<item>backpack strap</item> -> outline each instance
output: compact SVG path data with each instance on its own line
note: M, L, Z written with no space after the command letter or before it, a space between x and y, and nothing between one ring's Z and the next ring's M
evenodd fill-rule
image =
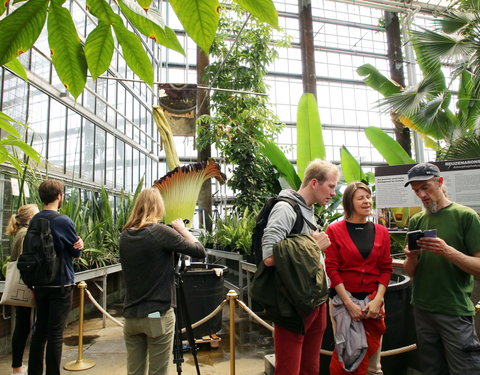
M60 259L60 282L63 289L64 287L64 282L65 276L64 278L65 273L64 268L64 262L63 253L59 254L56 248L54 248L57 255ZM63 215L57 211L54 211L45 217L51 224L51 220L55 218L56 217Z
M281 196L283 197L277 197L277 200L286 202L290 204L294 210L297 216L295 223L290 234L298 234L302 232L303 226L304 221L312 231L314 231L318 229L316 225L315 225L304 217L300 206L296 200L286 197Z

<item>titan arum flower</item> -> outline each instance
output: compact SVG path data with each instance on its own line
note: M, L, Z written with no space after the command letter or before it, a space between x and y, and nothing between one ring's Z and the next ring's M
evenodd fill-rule
M225 183L226 177L220 170L220 166L211 159L205 162L198 162L175 168L174 170L169 172L162 178L154 182L153 186L159 189L164 201L166 211L164 221L167 225L177 218L187 219L192 221L196 204L200 190L205 180L215 177L221 184Z
M226 176L220 170L220 166L211 159L207 161L194 163L183 166L180 166L179 160L176 152L173 137L169 123L163 112L162 108L155 106L153 108L153 115L162 140L165 148L167 163L170 170L165 176L154 182L153 186L159 189L163 198L166 210L164 220L165 224L170 224L174 220L178 218L185 219L192 221L197 200L204 181L213 177L217 179L220 184L224 184L226 180Z

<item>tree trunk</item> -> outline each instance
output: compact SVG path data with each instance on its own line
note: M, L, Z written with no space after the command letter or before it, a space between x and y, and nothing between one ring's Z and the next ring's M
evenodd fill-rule
M302 74L304 93L312 93L317 99L316 75L315 66L315 55L313 31L312 11L311 6L311 0L298 0L299 8L300 36L300 40L302 63Z
M211 231L212 227L212 223L210 218L212 214L212 193L211 180L207 179L202 186L197 203L199 208L204 210L205 216L205 229ZM204 69L209 65L209 57L197 46L197 84L203 86L207 85L203 78ZM197 96L196 100L197 104L197 116L209 114L209 91L205 89L197 89ZM204 149L198 151L198 161L207 161L211 156L211 145L207 145Z
M385 25L387 40L389 65L390 69L390 78L403 87L405 87L405 82L401 38L399 19L397 13L386 11L385 14ZM395 138L405 151L411 156L412 154L411 148L410 129L406 127L399 121L395 119L395 115L392 113L392 121L395 127Z

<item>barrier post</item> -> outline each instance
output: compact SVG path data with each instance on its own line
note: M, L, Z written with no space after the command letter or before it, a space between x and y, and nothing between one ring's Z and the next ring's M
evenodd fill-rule
M77 360L69 362L64 365L64 370L75 371L79 371L88 369L96 365L95 361L91 360L85 360L82 358L83 354L83 330L84 308L84 296L87 285L84 281L78 282L78 287L80 290L80 304L79 323L78 346L78 355Z
M229 299L230 303L230 375L235 375L235 302L238 298L238 294L233 290L229 290L227 294L227 298Z

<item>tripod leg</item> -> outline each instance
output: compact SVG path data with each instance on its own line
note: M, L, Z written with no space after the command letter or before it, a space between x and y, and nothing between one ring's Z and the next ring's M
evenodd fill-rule
M174 337L173 354L174 355L173 362L176 366L177 374L181 375L182 371L182 363L184 362L183 353L181 333L181 313L176 307L174 310L176 316L175 329Z
M196 368L197 372L197 375L200 375L200 371L197 356L197 347L196 345L192 327L189 312L187 307L186 302L185 296L183 288L183 280L179 274L178 278L177 301L178 307L181 312L182 317L185 324L186 331L187 335L187 339L189 343Z

